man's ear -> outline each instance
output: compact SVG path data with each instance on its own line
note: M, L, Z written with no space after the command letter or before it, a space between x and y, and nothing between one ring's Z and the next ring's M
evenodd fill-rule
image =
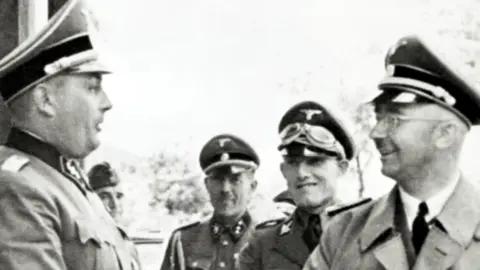
M258 185L258 182L256 178L254 178L256 177L252 178L251 185L252 191L255 191Z
M349 162L347 160L343 159L343 160L338 161L338 165L340 169L342 175L346 173L348 171L349 167Z
M55 105L57 102L57 98L55 95L55 91L53 91L52 86L48 83L40 83L34 87L31 91L33 102L37 110L41 113L50 117L55 115Z
M209 181L208 177L204 177L204 183L206 187L208 185L208 181Z
M280 170L284 179L287 179L286 174L286 164L283 162L281 162L280 165Z
M436 147L440 149L443 149L448 148L452 145L456 143L457 137L457 135L460 131L460 127L453 121L447 121L441 123L437 125L432 133L433 140Z
M286 179L285 174L285 162L281 162L280 165L280 171L282 172L283 178L284 178Z

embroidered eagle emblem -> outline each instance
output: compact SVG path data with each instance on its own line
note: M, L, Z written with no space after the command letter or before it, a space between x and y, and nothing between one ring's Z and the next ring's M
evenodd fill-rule
M227 142L229 142L232 140L229 138L222 138L218 139L218 145L223 148Z
M300 110L300 111L305 114L306 120L308 120L308 121L312 119L313 117L313 116L322 114L323 112L321 110L313 109L304 109Z

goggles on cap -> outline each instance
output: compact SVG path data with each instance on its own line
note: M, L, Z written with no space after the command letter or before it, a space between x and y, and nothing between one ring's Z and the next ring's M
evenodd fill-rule
M328 151L340 154L343 158L345 155L343 148L338 142L331 132L323 126L316 126L305 123L295 123L287 125L280 134L281 144L280 149L294 142L303 143L301 144L309 145Z

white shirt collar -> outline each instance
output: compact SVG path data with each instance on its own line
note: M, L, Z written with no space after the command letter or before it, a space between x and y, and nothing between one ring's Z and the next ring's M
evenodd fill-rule
M429 222L437 216L442 210L447 201L453 192L458 183L460 179L460 172L457 172L457 174L453 181L450 183L443 189L432 197L426 201L429 211L426 217L426 221ZM399 191L402 202L408 223L410 232L412 229L413 222L417 214L419 205L421 201L407 193L403 188L399 186Z

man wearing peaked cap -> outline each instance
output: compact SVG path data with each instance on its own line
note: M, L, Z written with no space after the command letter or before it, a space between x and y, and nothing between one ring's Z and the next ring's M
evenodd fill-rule
M110 72L101 62L90 32L91 12L82 0L68 0L40 32L27 40L0 61L0 93L11 111L13 127L5 145L0 147L0 204L7 207L0 208L0 269L91 270L140 269L130 249L128 238L106 211L97 195L91 190L87 177L76 160L84 158L99 146L98 134L105 114L112 106L102 87L102 75Z
M243 270L280 269L301 269L311 252L318 243L321 234L327 222L331 217L329 211L336 202L336 182L347 170L349 161L355 156L355 145L351 136L342 123L332 112L323 106L313 101L306 101L297 104L286 112L279 124L280 144L278 148L282 154L283 160L280 167L288 187L288 191L296 206L294 213L286 221L257 226L257 230L241 253L237 268ZM345 206L343 211L352 207Z
M200 166L207 176L213 169L220 167L229 168L232 170L255 169L259 166L260 162L258 155L248 143L236 136L228 134L223 134L214 137L204 146L200 154Z
M234 269L235 261L241 248L245 245L248 238L253 230L255 222L248 212L247 207L258 184L255 178L255 172L261 162L258 155L250 145L239 137L229 134L222 134L212 138L204 146L199 156L200 166L206 175L205 185L210 197L210 201L214 209L213 216L207 220L188 225L175 230L170 238L161 269L166 270L197 269Z
M373 203L338 217L325 232L319 247L313 253L303 269L478 269L480 246L480 204L479 191L458 170L458 161L464 139L471 125L478 125L480 121L480 93L434 50L427 41L416 36L408 36L399 40L391 49L386 59L387 76L379 83L380 94L370 103L374 106L377 122L370 134L381 156L382 173L396 181L395 187L386 195Z

